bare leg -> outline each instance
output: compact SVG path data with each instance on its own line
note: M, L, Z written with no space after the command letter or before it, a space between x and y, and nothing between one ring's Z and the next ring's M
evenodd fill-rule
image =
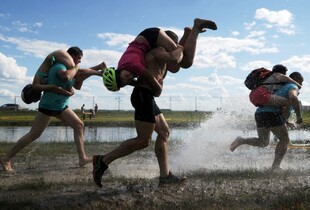
M8 172L12 172L13 170L11 164L11 160L16 154L35 140L40 137L40 136L48 125L50 121L50 117L41 113L42 112L38 112L33 123L33 125L31 129L26 135L19 139L15 145L9 150L5 156L1 157L0 161L2 166L4 170Z
M275 149L275 157L272 165L272 169L279 169L283 158L286 153L289 142L289 137L287 129L285 125L281 126L280 126L273 128L271 128L271 131L278 137L279 141Z
M156 120L155 131L156 131L158 135L155 144L155 153L158 161L160 172L160 177L164 177L169 175L168 158L168 147L169 129L168 125L165 119L163 114L159 114L161 115L156 116Z
M127 140L123 142L116 148L104 156L102 160L106 165L108 165L115 160L121 157L127 156L128 155L138 150L142 149L146 147L150 144L153 130L154 130L155 124L135 120L135 125L137 133L137 137L130 139Z
M194 58L196 50L197 40L199 33L204 32L205 32L205 28L209 28L213 30L216 30L217 28L216 24L213 21L196 18L194 21L194 25L184 44L183 59L180 65L183 68L187 68L191 67L194 61ZM185 40L184 34L181 41L184 42L183 37L184 37Z
M268 146L270 139L270 133L268 129L262 128L257 128L258 135L258 139L257 137L247 138L243 138L239 136L234 140L230 146L230 150L233 152L236 148L244 144L246 144L252 146L260 147L264 147Z
M57 62L59 62L63 64L69 69L73 68L75 65L75 64L71 56L66 51L62 50L58 50L53 52L48 55L40 66L38 70L39 71L43 73L47 73L51 67L53 55Z
M81 167L87 164L92 162L92 158L86 156L84 148L84 125L83 123L75 113L69 108L66 109L59 115L56 117L64 122L65 122L71 127L73 128L74 132L74 139L79 157L79 164Z
M159 33L157 40L157 46L161 46L165 48L168 51L166 52L170 52L173 51L177 49L177 44L166 34L164 30L160 30Z
M192 30L192 28L188 27L186 27L185 26L183 35L178 44L182 46L184 46Z
M104 63L106 62L103 62L95 66L91 67L89 68L91 69L99 71L97 70L103 70L107 68L106 64Z
M72 69L75 65L74 61L73 59L67 51L62 50L58 50L54 52L53 51L53 56L54 56L56 61L63 64L68 68L66 69Z

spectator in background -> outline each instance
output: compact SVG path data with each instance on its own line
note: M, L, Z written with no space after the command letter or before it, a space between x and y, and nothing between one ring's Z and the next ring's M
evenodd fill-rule
M98 106L96 102L94 109L95 113L95 116L97 116L98 110Z

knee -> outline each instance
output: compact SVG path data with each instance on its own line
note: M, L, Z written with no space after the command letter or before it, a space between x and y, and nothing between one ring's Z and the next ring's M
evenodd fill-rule
M140 148L138 149L143 149L149 146L151 142L151 138L146 138L140 141Z
M167 141L169 139L170 133L169 129L165 129L161 130L159 133L158 131L158 135L157 139L164 140L162 141Z
M84 128L84 123L81 121L80 121L76 123L73 128L75 130L83 130Z
M263 140L262 142L261 140L259 147L267 147L269 144L269 140Z
M186 69L191 67L193 64L193 59L185 59L187 60L182 60L182 62L180 64L181 67Z

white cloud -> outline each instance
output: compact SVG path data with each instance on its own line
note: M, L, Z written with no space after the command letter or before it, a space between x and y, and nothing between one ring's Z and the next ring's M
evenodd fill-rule
M265 31L251 31L249 35L248 34L247 38L253 38L257 37L261 38L263 38L261 37L265 35Z
M240 32L236 31L232 31L232 33L230 33L234 36L236 36L240 35Z
M257 68L264 67L268 69L272 69L273 65L270 61L260 60L255 61L249 62L240 68L245 71L251 71Z
M55 50L61 49L65 49L65 50L69 48L70 47L66 44L41 40L30 39L11 37L0 36L0 41L6 42L11 44L15 44L17 49L22 51L26 54L31 54L39 58L44 58L50 53Z
M295 71L310 72L310 55L304 55L302 56L293 56L282 62L282 64L288 67L289 71Z
M36 29L39 28L40 28L44 25L43 24L42 22L37 22L31 25L30 24L19 21L13 21L12 24L18 31L23 32L37 33Z
M255 15L255 19L260 20L265 20L267 23L266 27L269 28L276 27L279 32L282 33L289 35L294 35L295 33L295 27L293 24L293 20L294 18L292 13L287 10L272 11L265 8L259 8L261 9L257 9Z
M216 73L211 73L210 76L192 77L190 78L190 82L203 84L207 84L211 86L219 86L230 85L235 86L233 85L240 84L241 82L241 80L233 77L227 76L220 76Z
M198 42L196 52L195 58L194 67L201 68L209 68L211 67L219 69L222 68L232 68L236 67L236 58L233 54L240 53L262 54L269 53L277 53L278 49L275 47L267 47L264 39L257 39L247 38L241 39L226 37L228 38L222 37L201 37ZM261 31L260 35L263 34Z
M108 67L116 67L120 58L122 54L120 51L107 50L87 49L85 50L83 50L83 60L82 58L81 66L89 68L90 67L98 64L102 62L105 62Z
M252 29L256 24L256 22L254 21L250 23L244 23L246 31L247 30L252 30Z
M18 66L15 59L11 57L8 57L0 52L0 78L9 79L23 79L26 77L26 73L27 69L24 67Z
M121 45L119 46L122 46L124 48L128 46L129 42L132 42L130 41L134 40L135 36L129 34L125 34L107 33L99 33L101 34L97 34L97 38L98 37L102 39L103 39L108 46L113 46L113 47Z

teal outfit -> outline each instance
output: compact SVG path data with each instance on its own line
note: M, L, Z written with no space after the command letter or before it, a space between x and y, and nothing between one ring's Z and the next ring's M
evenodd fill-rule
M70 96L67 96L52 92L44 91L43 95L41 98L39 105L39 109L43 109L47 110L58 111L64 110L68 105L69 99ZM59 77L58 72L61 71L66 71L67 69L64 64L57 63L53 65L49 71L48 76L47 84L50 85L55 85L63 88L64 89L69 89L73 87L74 81L72 78L69 82L65 82Z
M36 76L40 77L43 83L43 84L47 84L48 80L48 72L44 73L39 71L40 70L37 70L36 75ZM55 64L56 60L54 56L53 55L50 61L51 62L51 66L53 66Z

